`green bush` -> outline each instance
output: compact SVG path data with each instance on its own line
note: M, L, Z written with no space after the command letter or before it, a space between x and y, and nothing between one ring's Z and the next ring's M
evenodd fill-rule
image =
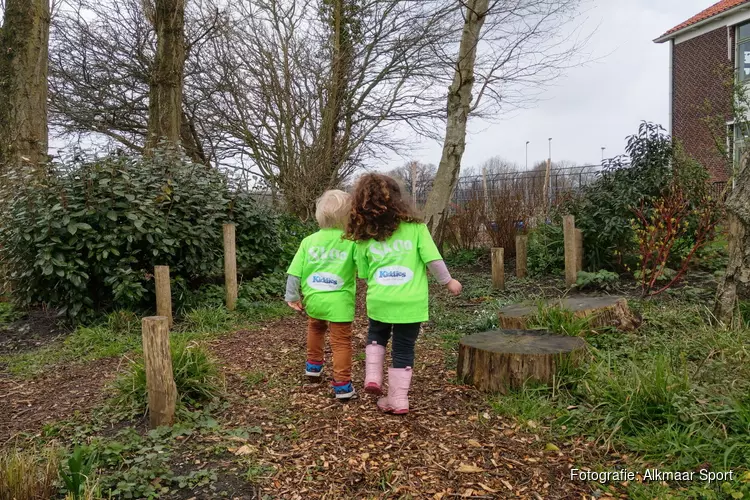
M259 208L248 194L230 191L224 176L216 170L158 153L151 158L116 155L90 160L77 158L52 166L48 175L37 181L26 179L13 190L0 192L8 201L8 209L0 219L0 257L8 263L16 301L23 304L45 303L72 317L114 307L136 309L153 302L152 272L154 265L168 265L177 285L221 277L223 255L222 224L231 221L237 224L238 269L246 278L275 269L289 259L289 241L299 236L290 233L277 217Z
M174 378L180 403L191 406L212 400L221 394L221 379L217 365L204 348L194 342L189 342L179 339L172 343L171 352ZM147 403L147 393L145 367L142 359L132 363L129 371L115 381L114 385L117 395L114 400L115 405L136 412L146 411Z
M544 224L535 229L529 234L527 256L527 262L528 272L533 276L539 276L549 274L559 274L564 268L564 240L563 229L561 226L553 224Z
M708 188L709 173L699 163L687 156L679 145L658 124L642 122L637 134L627 138L626 155L609 160L598 180L585 188L581 194L566 205L565 209L576 217L576 225L583 233L587 269L623 269L627 267L635 268L636 258L633 254L637 248L637 241L631 223L634 217L633 209L642 205L648 210L664 193L673 181L683 190L688 200L699 201ZM672 251L672 262L679 262L693 245L693 240L689 238L677 243Z

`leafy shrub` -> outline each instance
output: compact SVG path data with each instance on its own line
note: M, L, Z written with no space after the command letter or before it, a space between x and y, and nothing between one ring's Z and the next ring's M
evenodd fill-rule
M238 306L243 307L244 303L254 303L278 298L284 296L286 281L286 276L285 272L275 272L256 277L251 280L243 282L238 293Z
M218 397L221 393L221 379L217 365L204 348L194 342L189 342L179 339L172 343L171 352L174 378L180 403L192 406ZM129 371L115 381L114 385L117 395L114 401L116 405L137 412L145 411L147 407L147 391L145 366L142 359L132 363Z
M258 208L249 195L230 191L224 176L215 170L157 153L151 158L116 155L90 160L77 157L50 168L49 175L35 181L14 179L15 190L0 193L7 201L8 209L0 218L0 258L8 263L15 299L22 304L46 303L73 317L112 307L135 309L153 301L152 269L154 265L169 265L172 277L190 282L221 276L223 255L222 224L231 221L237 224L238 269L248 277L274 268L289 255L274 251L282 246L281 228L276 217Z
M539 276L547 274L559 274L564 268L564 236L562 227L554 224L543 224L538 227L529 234L527 254L527 265L529 273L533 276Z
M597 290L608 289L613 285L619 281L619 274L605 270L601 270L591 273L592 272L580 271L577 275L576 288L580 290L585 290L590 289Z
M36 450L21 451L11 447L0 453L0 500L33 500L54 498L57 491L56 486L58 475L59 454L57 449L47 448L40 452Z
M568 204L567 208L575 217L577 227L583 231L585 253L588 265L594 268L610 268L632 249L634 239L630 221L632 217L632 208L643 202L648 203L660 195L671 179L671 161L673 157L673 143L662 127L643 121L637 134L627 138L626 156L615 157L607 162L599 179L584 189L580 196Z
M682 188L675 179L663 196L655 201L652 207L646 208L643 204L634 210L637 219L632 224L639 246L640 281L643 294L655 295L667 289L686 272L690 261L698 250L709 243L714 235L721 211L717 202L711 198L706 190L691 204ZM670 262L677 262L675 274L666 284L655 290L656 283L665 273Z

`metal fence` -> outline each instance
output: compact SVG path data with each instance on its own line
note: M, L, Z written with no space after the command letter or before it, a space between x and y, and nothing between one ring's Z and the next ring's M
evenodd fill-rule
M499 196L506 196L511 192L518 196L528 204L545 204L556 205L569 198L594 182L600 177L603 170L602 165L586 165L581 166L551 169L546 191L545 188L546 173L544 169L539 170L519 171L480 175L464 176L460 177L452 197L452 212L457 207L479 198L488 202ZM418 207L423 208L432 187L432 180L427 182L417 183L415 200ZM711 184L712 196L724 199L727 195L727 182L717 181ZM407 186L407 190L411 193L411 186Z

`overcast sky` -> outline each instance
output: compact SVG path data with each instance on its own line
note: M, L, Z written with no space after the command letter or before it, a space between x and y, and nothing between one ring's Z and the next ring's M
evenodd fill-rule
M522 166L525 162L525 143L529 140L529 165L548 156L548 138L552 137L552 160L569 160L581 165L601 162L601 147L606 147L605 156L613 156L623 152L625 137L635 132L641 120L654 121L668 127L668 84L669 44L653 44L654 38L713 4L715 0L591 0L586 11L583 29L588 32L596 30L587 48L594 62L570 70L545 92L544 99L533 108L516 111L494 125L471 120L462 168L470 168L497 154ZM410 155L415 159L427 163L439 164L442 144L422 140ZM405 159L395 156L386 160L380 168L392 168L402 164Z

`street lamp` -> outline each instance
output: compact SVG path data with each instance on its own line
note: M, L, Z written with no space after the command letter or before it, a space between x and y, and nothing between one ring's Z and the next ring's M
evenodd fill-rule
M550 138L548 139L549 143L549 155L550 165L551 163L551 150L552 138Z
M602 157L602 163L604 160L604 154L606 147L601 147Z
M528 147L530 143L530 141L526 141L526 170L528 170Z

